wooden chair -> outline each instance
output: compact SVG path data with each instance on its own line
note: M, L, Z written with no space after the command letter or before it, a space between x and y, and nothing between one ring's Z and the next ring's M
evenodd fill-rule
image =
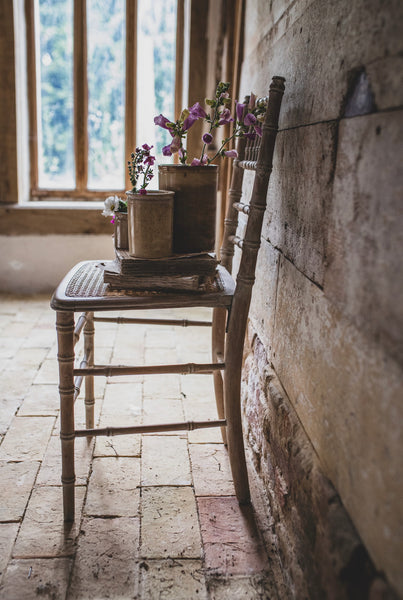
M283 77L274 77L270 86L262 137L252 140L238 139L238 158L234 162L228 209L224 226L224 240L221 252L221 260L212 289L201 293L185 292L110 292L95 261L80 262L65 277L53 295L51 306L57 313L57 322L61 429L63 504L65 521L74 521L74 441L76 437L106 435L118 435L183 430L210 427L221 427L228 450L237 498L240 503L248 503L250 499L241 420L240 389L243 347L264 213L284 84ZM107 376L137 374L151 375L164 373L213 373L218 419L193 422L101 428L94 428L94 376ZM94 364L94 323L98 321L110 321L133 324L199 326L212 325L212 362L208 364L192 364L141 366L107 366ZM98 312L153 309L164 309L197 306L214 308L212 322L196 321L95 316ZM85 385L86 429L75 430L74 413L74 402L78 395L84 377ZM249 205L240 203L244 169L255 170L253 191ZM78 368L74 367L74 347L83 330L84 336L84 357ZM235 285L231 274L235 244L243 250ZM239 211L248 215L245 238L241 241L236 235ZM74 313L84 311L75 324Z

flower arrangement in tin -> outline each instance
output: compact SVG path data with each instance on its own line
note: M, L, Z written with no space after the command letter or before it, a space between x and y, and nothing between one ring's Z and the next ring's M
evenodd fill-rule
M206 123L208 129L202 136L203 145L200 158L194 158L190 164L194 166L210 165L217 157L226 157L233 158L237 156L236 150L226 149L231 140L238 137L246 137L251 139L262 135L261 125L267 107L264 102L256 102L256 97L252 94L248 104L236 102L234 116L230 112L231 99L228 91L231 84L220 82L217 86L214 99L206 99L207 111L197 102L189 108L183 110L177 122L171 121L161 114L154 118L154 124L168 130L172 138L171 143L165 146L162 151L164 156L169 156L178 153L181 164L186 165L188 160L187 151L184 144L188 132L195 122L201 119ZM205 150L213 140L214 131L221 126L233 123L233 129L231 135L223 139L219 147L210 158Z

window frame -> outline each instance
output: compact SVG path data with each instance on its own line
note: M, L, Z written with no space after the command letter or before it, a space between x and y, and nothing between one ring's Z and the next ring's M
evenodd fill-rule
M38 146L37 95L35 25L35 0L25 0L25 9L27 33L27 65L30 169L30 198L37 200L47 199L97 200L110 194L121 194L131 186L127 170L125 168L125 189L115 189L89 190L87 186L88 170L88 100L86 0L73 0L73 30L74 34L73 55L74 123L75 189L62 189L40 188L38 184ZM125 141L124 146L125 156L129 156L136 144L136 108L137 64L137 0L126 0L125 107ZM177 0L175 76L175 115L180 114L183 89L183 62L185 7L185 0Z

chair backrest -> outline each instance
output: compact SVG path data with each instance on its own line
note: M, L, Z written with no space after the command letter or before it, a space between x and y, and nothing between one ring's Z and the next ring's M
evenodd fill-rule
M220 251L221 264L231 273L235 245L243 250L242 257L238 273L242 276L254 276L258 250L260 246L260 239L263 217L266 207L266 197L272 166L272 162L276 137L278 129L278 122L281 103L284 90L284 77L275 76L272 80L268 97L256 100L266 104L265 118L262 129L262 137L256 136L254 140L239 138L237 144L238 157L233 161L233 168L228 198L228 203L224 225L223 244ZM255 171L255 179L251 197L249 204L241 203L243 179L245 170ZM249 215L245 235L243 240L236 236L239 212ZM247 104L250 100L248 95L243 102Z
M238 157L234 162L226 216L224 223L223 245L221 249L221 264L231 273L235 245L242 249L242 253L236 281L236 288L231 313L236 312L237 329L241 331L246 325L253 285L255 280L255 271L258 253L260 246L262 225L266 204L267 191L271 172L274 149L278 128L279 113L284 89L284 78L277 76L272 78L268 98L260 101L266 101L267 105L261 138L257 136L254 140L238 139L237 149ZM249 204L241 203L243 177L245 169L255 171L253 188ZM239 212L245 213L248 217L244 239L239 238L236 234Z

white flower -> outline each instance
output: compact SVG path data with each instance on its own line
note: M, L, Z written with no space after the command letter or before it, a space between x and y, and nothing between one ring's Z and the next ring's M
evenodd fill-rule
M119 200L118 196L114 195L116 196L110 196L104 200L104 209L102 213L103 216L113 216L116 211L118 211L119 207Z

